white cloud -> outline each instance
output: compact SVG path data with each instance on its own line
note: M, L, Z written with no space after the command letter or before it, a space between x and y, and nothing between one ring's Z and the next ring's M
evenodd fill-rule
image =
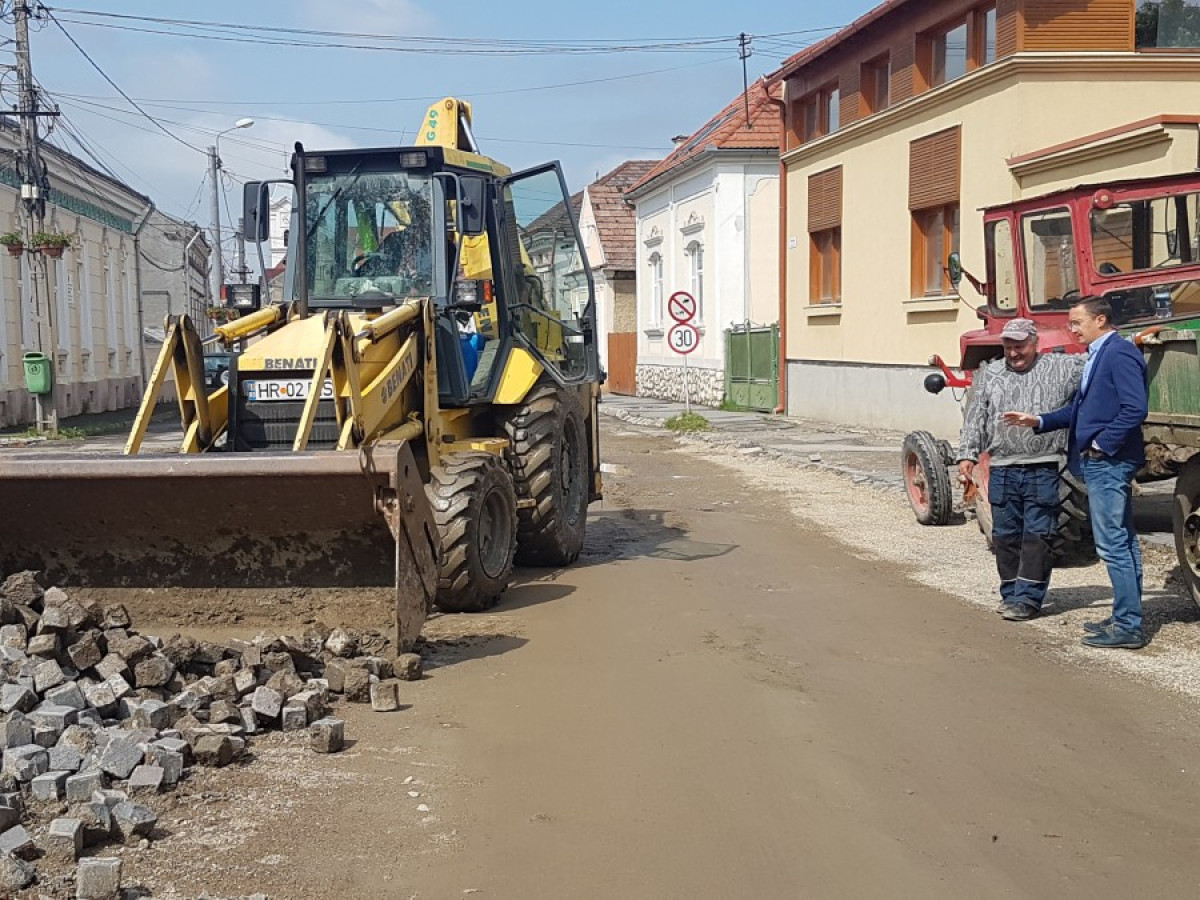
M432 34L437 25L436 17L413 0L356 0L349 8L353 12L344 19L337 21L341 24L331 24L329 0L304 0L298 6L297 11L301 27L338 31L391 35L417 36Z

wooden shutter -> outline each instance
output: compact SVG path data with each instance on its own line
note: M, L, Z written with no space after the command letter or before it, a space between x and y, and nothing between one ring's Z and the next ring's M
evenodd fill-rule
M910 142L909 193L909 210L918 210L958 203L959 193L961 150L961 133L959 125Z
M996 57L1000 59L1011 55L1019 51L1019 0L998 0L996 23L997 36Z
M1135 5L1128 0L1022 0L1021 17L1024 27L1019 48L1026 51L1134 51Z
M862 117L861 90L859 65L855 63L844 70L839 77L840 101L840 127L844 128Z
M916 76L915 70L916 66L915 37L910 36L891 49L891 82L890 86L891 104L893 105L910 98L917 93L915 84Z
M842 191L842 167L838 166L809 176L808 183L808 229L810 233L841 227Z

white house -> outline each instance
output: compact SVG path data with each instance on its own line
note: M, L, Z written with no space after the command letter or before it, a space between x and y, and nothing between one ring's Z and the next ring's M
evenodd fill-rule
M131 407L139 403L145 376L138 237L154 207L148 198L54 146L42 145L49 182L44 230L70 236L71 243L59 259L27 245L17 254L0 253L0 425L14 425L35 422L35 397L26 389L23 360L25 353L42 353L54 360L54 403L59 417ZM0 128L0 231L25 233L20 180L11 162L20 139L14 126Z
M625 192L644 177L659 163L655 160L631 160L623 163L585 188L579 214L579 228L586 256L593 275L597 316L598 346L602 366L607 373L606 389L618 393L635 394L636 344L636 222L633 206L625 197Z
M683 358L669 348L667 339L672 322L667 306L672 293L685 290L694 296L698 307L694 322L700 333L699 347L688 356L690 398L697 403L718 406L724 397L725 330L740 323L771 324L778 319L779 140L780 136L779 88L756 85L730 103L695 133L676 139L677 148L625 194L635 205L637 225L637 309L638 313L637 394L678 400L683 398Z

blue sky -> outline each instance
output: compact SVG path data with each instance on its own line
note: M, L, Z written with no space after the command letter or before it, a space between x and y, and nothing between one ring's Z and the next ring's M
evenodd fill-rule
M439 96L454 95L473 101L476 133L483 152L515 168L560 158L573 191L629 158L661 158L670 150L670 136L695 130L741 91L742 73L735 41L739 31L755 35L749 69L751 80L777 67L785 56L847 23L875 4L866 2L800 4L771 0L749 3L609 0L591 5L537 0L519 4L406 0L168 3L157 0L67 0L68 6L50 6L60 23L115 83L179 139L168 137L118 96L52 21L41 24L31 37L34 75L65 113L65 126L80 134L114 173L170 213L208 224L207 188L200 190L207 162L202 150L240 117L254 117L255 126L223 135L220 146L226 170L235 178L282 177L289 147L298 139L312 148L409 144L426 107ZM238 43L133 30L182 31L179 26L88 15L79 11L328 31L480 40L476 51L409 53ZM505 41L644 43L651 39L725 39L662 50L597 53L488 54ZM370 40L276 33L270 40L364 43ZM80 154L61 129L53 139ZM262 33L242 30L239 35L256 42Z

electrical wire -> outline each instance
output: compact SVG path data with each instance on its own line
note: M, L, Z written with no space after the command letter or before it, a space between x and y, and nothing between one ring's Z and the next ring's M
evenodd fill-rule
M634 45L607 47L553 47L487 48L480 46L393 46L336 42L282 40L263 37L241 37L230 34L212 34L199 31L181 31L178 26L173 29L157 29L65 18L62 20L79 26L229 43L316 49L369 51L421 55L460 55L506 57L561 55L607 55L637 52L670 53L728 53L730 42L735 39L729 37L699 42L651 45Z
M192 105L252 107L258 105L286 106L361 105L377 105L397 103L416 103L437 101L444 97L445 93L436 95L365 99L348 98L329 100L194 100L163 98L137 98L141 103L152 107L176 109L181 107L166 104L181 104L186 108ZM517 88L483 91L466 90L454 92L455 96L471 97L494 96L554 90L626 80L679 71L726 62L726 59L718 59L606 77ZM104 95L67 94L76 99L109 100L116 98Z
M596 149L660 151L663 146L622 145L553 141L543 139L533 140L502 138L477 134L475 138L486 142L591 148ZM346 123L315 122L267 116L256 116L260 120L289 123L295 125L314 125L326 128L394 135L403 133L402 129L390 129L351 125ZM124 115L133 115L128 110L88 101L61 99L71 95L59 94L60 103L80 109L102 109ZM163 118L164 122L186 130L192 130L211 135L215 132L185 123ZM272 154L277 154L284 145L265 144L253 148L265 150L270 146ZM254 146L243 140L228 139L227 143L237 143L247 146ZM193 109L186 111L220 114L213 110Z
M166 135L181 144L199 153L205 153L201 149L193 145L174 134L143 109L120 88L82 47L50 11L46 9L47 15L67 39L107 83L147 119Z
M383 41L411 41L436 45L465 46L477 49L487 46L541 51L562 49L570 52L603 50L656 49L664 46L673 47L715 44L732 40L729 36L626 38L580 40L576 39L543 40L400 35L388 35L366 32L343 32L329 30L178 19L69 8L59 10L71 14L189 28L204 28L217 34L232 31ZM775 38L834 31L844 27L839 25L768 33L760 37Z

